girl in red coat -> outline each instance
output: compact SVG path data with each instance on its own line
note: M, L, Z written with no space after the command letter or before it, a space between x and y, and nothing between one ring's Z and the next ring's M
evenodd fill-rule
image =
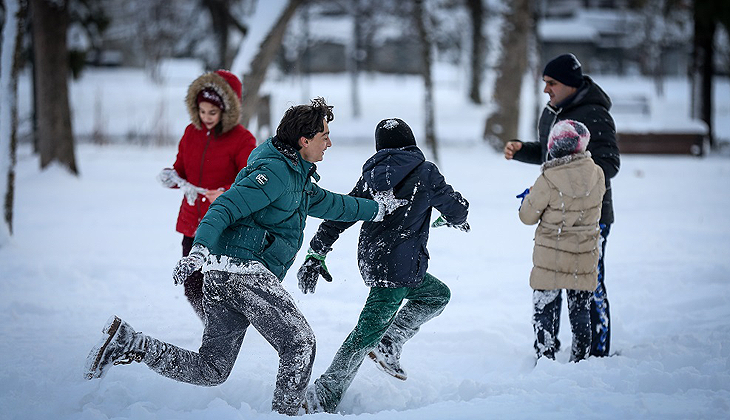
M185 196L181 204L177 221L176 230L183 234L182 246L184 257L190 252L197 227L212 202L221 194L230 187L239 171L245 166L250 153L256 146L256 141L253 135L239 123L242 106L241 102L242 84L234 74L224 69L203 74L192 82L188 89L185 101L191 120L180 141L176 160L172 168L164 168L159 176L160 182L166 187L183 189ZM184 282L185 294L198 316L203 318L202 301L202 273L197 272Z

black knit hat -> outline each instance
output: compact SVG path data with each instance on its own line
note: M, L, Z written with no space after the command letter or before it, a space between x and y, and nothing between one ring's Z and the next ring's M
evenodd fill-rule
M376 127L375 134L376 150L379 150L387 148L400 148L408 146L415 146L416 144L415 138L410 128L403 120L396 118L382 120Z
M572 54L563 54L550 61L545 67L543 72L543 76L548 76L567 86L578 88L583 84L583 75L581 65L577 58Z

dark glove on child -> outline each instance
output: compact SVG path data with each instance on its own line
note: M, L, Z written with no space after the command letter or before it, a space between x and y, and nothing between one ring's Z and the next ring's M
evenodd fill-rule
M331 282L332 278L325 264L325 256L315 252L310 248L304 262L297 273L298 285L301 291L305 294L310 293L314 293L319 276L321 275L326 281Z
M455 228L464 232L470 232L470 226L468 222L464 222L460 224L454 224L450 223L443 218L443 216L439 216L431 225L432 228L436 228L438 227L445 226Z

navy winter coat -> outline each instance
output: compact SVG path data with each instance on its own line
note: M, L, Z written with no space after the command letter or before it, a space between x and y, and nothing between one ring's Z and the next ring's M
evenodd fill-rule
M468 202L447 183L435 164L425 160L423 153L415 145L399 149L381 149L363 165L363 173L350 195L357 197L372 198L373 192L393 190L395 197L408 200L408 204L397 209L381 222L363 222L360 233L358 251L358 263L363 279L368 287L410 287L418 285L422 281L427 269L429 256L427 246L432 208L436 208L449 223L462 224L467 220ZM311 249L323 255L330 251L333 244L342 232L355 223L328 221L321 224L315 236L310 243Z

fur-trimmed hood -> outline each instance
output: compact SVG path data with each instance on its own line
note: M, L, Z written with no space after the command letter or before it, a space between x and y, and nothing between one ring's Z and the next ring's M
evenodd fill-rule
M185 99L186 107L189 113L192 124L197 128L202 130L204 127L200 119L198 106L196 101L198 93L205 88L212 88L222 99L226 109L222 113L220 122L223 133L228 132L239 123L242 111L241 96L241 83L237 77L228 71L223 70L219 70L214 72L205 73L193 81L188 88L187 94Z
M552 159L545 162L541 165L541 172L544 173L546 169L548 169L563 165L580 159L587 158L591 158L591 154L588 150L584 152L580 152L558 158Z
M583 197L587 195L596 188L596 184L605 182L604 178L599 176L598 172L594 167L595 165L590 157L590 152L577 153L550 160L542 164L541 169L543 175L550 183L555 188L567 197Z

